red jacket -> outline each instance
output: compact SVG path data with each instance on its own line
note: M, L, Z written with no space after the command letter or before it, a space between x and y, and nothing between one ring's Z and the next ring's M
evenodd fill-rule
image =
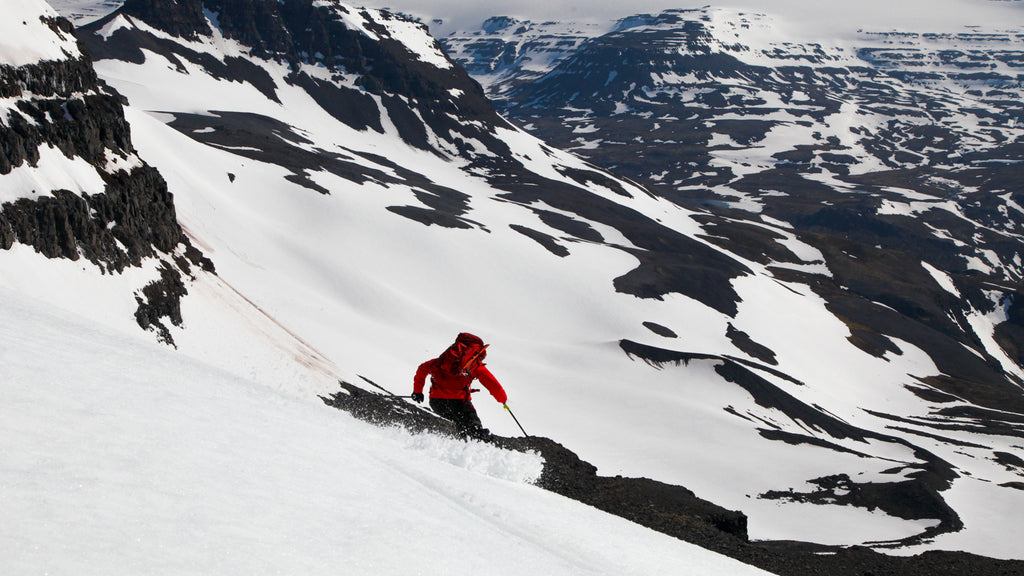
M507 395L503 388L490 371L483 365L479 365L469 376L452 375L439 369L437 358L425 362L419 366L414 377L414 393L422 393L427 375L431 376L430 398L451 399L470 399L470 394L469 390L474 379L478 379L479 381L499 403L506 403Z

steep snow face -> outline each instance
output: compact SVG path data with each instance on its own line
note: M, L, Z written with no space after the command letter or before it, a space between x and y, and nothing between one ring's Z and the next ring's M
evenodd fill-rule
M993 498L1015 511L1020 471L1004 464L1022 449L1011 434L977 425L978 407L938 389L942 367L905 333L879 335L841 321L820 289L838 272L825 264L826 253L784 222L709 221L707 212L654 195L502 123L457 68L442 69L420 58L416 49L385 49L360 29L342 35L337 11L301 15L357 44L363 57L272 28L251 44L221 11L193 11L203 19L187 36L174 36L129 10L86 30L98 73L130 101L126 114L141 156L158 167L173 194L178 219L190 240L216 263L218 275L197 274L181 304L182 325L168 327L181 355L248 381L309 398L330 388L335 377L357 382L361 374L397 392L408 391L416 364L439 353L459 330L476 331L491 343L490 366L509 391L512 405L527 431L563 441L609 474L643 475L691 487L701 496L748 513L753 538L788 538L844 544L884 542L957 549L1008 557L1020 552L1005 536L1014 513L978 522ZM65 295L51 287L82 277L62 267L60 273L21 276L13 288L57 305ZM486 424L501 435L520 433L500 407L485 397L476 403ZM99 296L77 299L75 306L123 316ZM927 495L925 506L906 513L898 496L908 491ZM771 251L747 250L734 237L767 240ZM850 495L864 491L885 496L860 507ZM882 299L867 311L886 320L892 307ZM0 254L12 270L36 265L10 258L17 250ZM952 358L975 355L956 342L947 346ZM292 13L288 33L306 29ZM880 254L856 252L870 266ZM1007 412L1004 431L1018 426Z
M442 69L452 68L453 64L444 54L436 40L429 33L425 26L390 13L377 10L370 11L364 10L357 12L336 0L319 0L314 2L314 6L328 7L336 11L349 28L358 29L375 40L389 39L397 41L411 50L418 59Z
M0 288L0 361L4 367L0 413L0 481L5 487L0 503L0 552L9 573L184 573L421 574L509 574L704 574L757 575L766 573L529 485L540 471L540 458L488 446L376 428L330 410L316 409L316 398L275 391L213 365L190 359L134 333L114 331L20 291ZM77 288L69 285L64 292L73 298Z
M64 60L81 56L75 37L71 32L58 30L54 22L58 15L44 0L18 0L5 7L5 14L0 25L0 37L3 41L0 45L0 63L16 67L48 60Z

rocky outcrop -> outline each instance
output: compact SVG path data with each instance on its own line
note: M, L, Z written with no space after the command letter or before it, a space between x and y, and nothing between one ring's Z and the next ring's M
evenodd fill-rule
M361 130L367 127L381 131L380 112L368 95L378 96L402 137L408 144L433 151L423 124L443 139L453 143L465 139L477 139L489 147L502 146L489 130L492 125L505 125L475 81L460 67L440 65L423 60L389 30L386 24L401 18L385 11L371 11L305 0L180 0L172 11L158 0L128 0L118 12L82 28L81 35L93 59L116 58L138 62L143 57L140 47L163 55L173 62L183 58L207 69L216 77L252 83L271 97L276 87L252 65L260 60L287 62L293 71L286 81L305 88L317 103L339 120ZM95 33L119 15L136 18L153 27L185 39L212 35L208 18L213 20L222 35L247 47L250 58L228 57L222 62L205 54L197 53L180 44L134 28L121 28L106 36ZM326 81L302 71L302 64L320 66L335 73L354 76L353 87ZM429 39L425 26L420 25L420 34ZM415 25L402 19L403 26ZM351 23L362 22L362 29Z
M751 541L747 538L746 517L743 513L726 509L698 497L691 490L645 478L606 477L598 475L594 466L552 439L530 436L512 438L492 436L489 442L504 449L541 454L544 464L538 486L655 530L783 576L933 576L938 573L968 576L1014 575L1024 573L1024 562L992 559L961 552L930 552L908 557L888 556L865 547L833 547L790 541ZM393 395L373 392L342 381L341 390L322 399L326 405L345 411L362 420L385 426L401 426L413 432L454 436L454 426L427 410ZM821 479L821 484L840 484L844 479ZM366 382L382 390L380 386L363 378ZM864 495L857 491L851 498Z
M162 30L174 36L187 39L194 39L201 35L208 35L212 32L204 14L202 1L180 1L156 3L143 0L125 0L123 10L130 11L155 28Z
M22 196L0 204L0 248L9 249L16 243L28 245L47 258L84 259L108 273L119 273L150 258L162 259L161 278L135 296L139 303L138 322L142 328L159 330L162 339L170 343L170 335L161 323L164 319L179 325L178 302L185 292L181 275L189 273L191 264L212 271L212 263L192 247L177 221L172 195L159 172L139 159L132 144L130 127L124 117L120 96L100 84L88 58L81 56L58 61L44 61L17 67L0 64L0 96L15 101L0 126L0 178L18 168L38 166L42 148L55 149L68 159L82 159L95 170L102 183L102 190L26 190ZM64 19L51 20L51 27L59 33L72 34L71 25Z
M544 467L537 482L538 486L665 533L685 539L684 535L698 533L708 537L720 535L747 542L747 518L741 512L731 511L699 498L690 490L644 478L607 477L598 475L595 467L564 446L548 438L532 436L512 438L492 436L489 441L496 446L522 452L536 452L544 458ZM414 431L453 436L455 431L451 424L426 409L422 409L392 396L370 392L346 382L340 382L342 391L321 399L328 405L348 412L361 419L380 425L399 425Z

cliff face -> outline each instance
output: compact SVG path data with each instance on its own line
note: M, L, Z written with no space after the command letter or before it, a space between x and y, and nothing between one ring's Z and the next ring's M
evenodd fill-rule
M16 243L27 245L46 257L88 261L106 273L121 273L128 267L140 267L146 259L156 258L164 261L160 278L134 295L140 307L136 317L141 327L157 331L165 342L171 340L163 319L180 324L180 298L185 292L182 274L189 274L193 264L212 269L212 264L191 246L177 221L172 197L160 173L137 156L118 95L98 82L90 60L80 51L62 60L46 60L20 65L0 64L0 96L10 101L0 122L0 176L10 176L14 183L0 199L0 248L8 250ZM70 22L41 14L40 18L53 34L66 38L74 37ZM82 177L54 180L53 174L73 170ZM91 184L53 188L52 182Z
M263 67L269 61L287 62L293 71L284 81L305 89L316 102L341 122L362 129L382 130L377 97L408 144L430 151L433 146L423 124L447 142L457 145L467 139L478 139L491 148L505 149L492 134L475 123L507 126L491 105L480 86L461 68L448 61L423 24L411 23L385 11L357 9L337 3L265 0L181 0L169 8L166 3L149 0L127 0L118 11L83 28L81 35L90 55L97 60L111 58L140 63L145 60L143 49L165 57L172 62L188 61L205 69L213 77L251 83L271 100L278 100L279 87ZM114 20L125 19L144 21L148 26L183 40L195 40L212 36L211 22L217 27L216 33L245 47L246 54L227 56L221 61L173 39L129 26L114 27L109 34L96 34ZM351 85L310 74L303 65L351 78ZM415 52L402 40L414 36L425 54Z

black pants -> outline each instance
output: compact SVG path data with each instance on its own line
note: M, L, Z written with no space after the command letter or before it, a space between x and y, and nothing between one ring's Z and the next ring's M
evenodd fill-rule
M490 432L482 427L482 423L475 409L470 400L431 398L429 402L433 411L440 416L453 422L456 429L456 435L461 438L470 437L480 439L486 439Z

